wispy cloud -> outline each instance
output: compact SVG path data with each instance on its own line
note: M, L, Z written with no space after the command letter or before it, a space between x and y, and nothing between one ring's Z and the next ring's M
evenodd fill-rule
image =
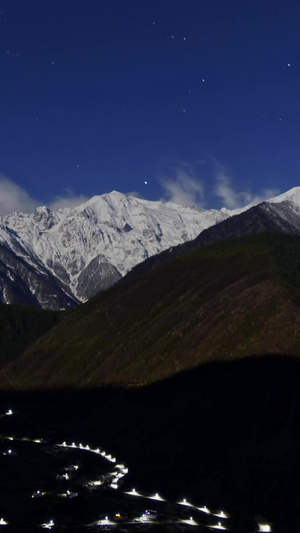
M0 217L14 212L31 213L39 206L44 205L44 202L31 196L25 189L10 179L3 175L0 175ZM64 195L56 196L53 201L49 202L48 206L54 211L66 207L72 208L85 202L90 198L82 194L76 196L69 188Z
M198 179L196 177L193 171L189 168L188 170L180 168L175 170L174 177L161 179L161 185L163 189L163 196L165 200L183 205L194 205L200 207L203 205L204 195L204 190L203 183Z
M280 193L278 189L263 188L257 193L253 193L251 189L237 190L234 186L231 178L225 172L221 171L216 176L214 188L214 194L222 200L223 206L229 209L235 209L250 205L254 206L265 200L269 199Z
M90 198L82 194L79 195L75 195L72 190L68 189L67 188L65 195L59 195L55 197L53 201L49 203L49 206L51 210L56 211L59 209L67 207L69 208L73 208L79 205L88 201L89 199Z
M38 205L40 205L38 200L30 196L26 190L3 175L0 175L0 215L6 215L11 213L17 211L28 213L33 212Z

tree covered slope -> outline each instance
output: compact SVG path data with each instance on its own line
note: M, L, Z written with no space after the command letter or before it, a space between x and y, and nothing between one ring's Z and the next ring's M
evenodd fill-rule
M48 388L69 386L82 387L109 384L142 384L151 383L210 361L239 359L252 354L281 353L300 353L300 309L299 305L300 275L300 237L290 235L266 234L229 240L180 256L143 274L124 280L71 312L58 324L33 344L14 362L0 372L1 388Z

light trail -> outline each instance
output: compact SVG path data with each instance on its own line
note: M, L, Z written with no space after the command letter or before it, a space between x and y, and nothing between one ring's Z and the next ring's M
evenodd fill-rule
M122 463L118 463L116 458L99 447L93 448L88 444L77 443L74 440L70 445L65 441L52 446L67 448L71 450L79 450L82 452L95 454L100 456L109 462L114 464L114 470L105 474L102 480L93 480L89 481L84 485L90 488L96 488L104 485L105 481L107 487L116 490L120 490L119 482L128 472L128 467ZM208 509L206 505L197 507L185 498L176 502L167 502L175 505L189 507L198 512L224 519L230 518L230 515L222 510L214 512ZM191 515L188 519L174 519L174 521L168 523L178 524L179 523L191 526L199 526L215 530L230 530L220 521L216 524L202 524L196 521ZM153 495L147 495L134 488L129 491L124 491L123 494L148 500L152 500L160 502L164 502L168 501L160 496L158 492ZM136 522L161 523L149 515L155 511L145 511L141 517L137 517L132 521L123 520L123 523L128 524ZM31 439L27 437L17 438L13 436L0 435L0 438L11 441L25 441L40 445L46 443L42 438L37 438ZM66 472L63 474L57 474L56 479L68 481L70 477L68 473L78 470L79 466L73 464L65 468ZM116 527L117 524L107 516L90 525L109 527ZM68 489L64 492L56 495L61 498L73 498L78 496L77 492ZM267 523L257 523L257 531L262 532L272 532L271 525ZM55 527L54 519L39 525L42 529L51 529ZM39 498L44 496L48 493L37 490L32 493L32 498ZM15 414L12 409L8 409L5 413L0 414L0 418ZM8 525L8 523L4 518L0 518L0 526ZM13 449L9 449L2 455L14 455ZM162 524L167 522L161 522Z

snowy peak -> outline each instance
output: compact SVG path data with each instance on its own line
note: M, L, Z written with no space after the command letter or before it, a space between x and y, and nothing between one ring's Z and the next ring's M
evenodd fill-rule
M114 192L94 197L85 203L73 208L59 209L53 213L47 206L38 207L33 214L14 213L0 219L0 241L14 254L19 255L22 248L22 259L34 269L40 269L53 279L60 289L65 292L68 298L72 297L75 301L85 301L99 291L105 289L114 283L141 261L168 248L195 238L202 231L208 227L227 218L226 214L213 210L208 211L161 201L153 202ZM36 294L36 290L29 286L28 291Z
M236 210L207 210L160 201L149 201L114 191L108 194L97 196L74 208L63 208L54 212L46 206L38 207L33 214L14 213L0 218L0 301L7 303L28 303L51 309L58 309L71 306L85 301L98 292L107 288L113 284L139 263L166 250L194 239L205 230L238 214L250 210L250 206ZM270 213L281 231L300 232L300 186L295 188L269 200L268 206L275 204ZM217 232L222 234L222 224ZM232 237L237 230L233 229Z
M291 202L300 208L300 187L294 187L286 192L271 198L263 200L250 203L243 207L233 209L229 209L224 207L219 210L227 216L234 216L246 211L262 202L273 203L279 203L288 201Z
M282 202L289 201L300 207L300 187L294 187L288 191L279 195L268 200L266 201L269 203L278 203Z

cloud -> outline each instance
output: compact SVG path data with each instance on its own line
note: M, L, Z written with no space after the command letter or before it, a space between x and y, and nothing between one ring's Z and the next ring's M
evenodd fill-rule
M55 197L53 201L48 204L48 205L52 211L56 211L59 209L67 207L69 208L73 208L88 201L90 198L82 194L78 195L75 195L72 190L68 189L67 188L65 196L58 195Z
M0 175L0 216L4 216L14 212L31 213L38 207L46 203L31 196L25 189L14 182L10 179L3 175ZM48 205L53 211L66 207L72 208L89 200L89 198L82 194L76 196L72 191L68 189L65 194L56 196L53 201L49 202Z
M200 207L202 206L204 198L203 194L204 190L202 182L196 178L192 170L178 169L175 172L175 178L161 179L161 185L164 191L163 195L165 200L183 205L194 205Z
M214 190L214 194L222 200L223 206L229 209L237 209L249 205L254 206L279 194L279 189L273 189L265 188L255 194L250 189L240 190L236 190L233 185L230 177L225 172L221 171L216 175Z
M38 200L30 196L26 190L15 183L3 175L0 175L0 215L6 215L16 211L30 213L34 211L36 207L40 204Z

